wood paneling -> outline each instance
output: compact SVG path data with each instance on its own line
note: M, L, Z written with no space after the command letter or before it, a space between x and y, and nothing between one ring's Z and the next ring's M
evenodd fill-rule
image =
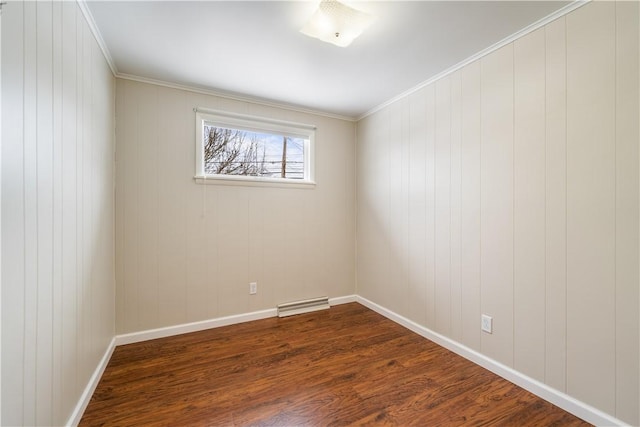
M369 168L367 176L357 180L358 194L367 194L366 204L358 197L358 294L398 313L593 406L635 426L640 423L639 290L638 182L639 18L638 2L592 2L424 87L401 100L358 122L358 168ZM404 191L409 193L410 272L417 268L411 251L424 252L424 275L412 276L410 289L420 289L420 279L425 290L423 303L415 292L394 285L405 255L389 243L406 232L393 221L376 221L369 206L390 206ZM388 156L379 132L388 128L411 133L411 140L423 141L424 147L411 150L410 177L425 177L424 189L420 179L409 179L406 189L389 186L389 176L368 167L383 162L387 171L405 167L396 158ZM414 124L414 103L426 96L424 119L420 126ZM494 317L494 334L480 332L480 314ZM410 125L402 121L403 109L410 109ZM419 223L420 204L425 200L424 223ZM414 169L424 163L423 171Z
M451 79L451 133L450 184L451 221L450 236L450 266L451 306L451 337L460 343L462 337L462 298L461 275L461 186L462 175L461 164L462 112L462 80L461 71L452 74Z
M23 355L24 359L23 374L22 421L26 425L34 425L38 416L36 409L37 369L36 365L37 349L37 315L38 311L37 284L38 269L37 256L37 212L37 128L27 125L28 121L33 120L37 113L37 3L25 4L24 11L24 19L26 24L23 29L24 37L24 57L23 118L25 122L21 137L14 142L19 146L22 141L24 153L23 164L24 220L23 224L24 252L24 278L22 283L24 292L24 314L24 332ZM8 244L12 243L3 239L3 243ZM8 20L7 16L3 14L3 20ZM3 300L3 305L7 305L8 301ZM3 353L8 352L3 345ZM7 181L9 177L4 177L3 182ZM8 249L1 252L6 253Z
M359 304L353 303L333 307L329 310L286 318L273 318L120 347L115 352L82 420L81 425L292 425L358 425L369 424L416 425L589 425L486 370L415 334Z
M187 264L186 246L187 234L186 212L182 208L186 203L188 195L180 190L183 179L181 172L183 165L192 164L188 152L172 142L181 139L180 130L182 126L171 126L166 122L160 122L159 126L158 143L158 162L166 166L162 174L158 175L158 269L158 311L164 315L173 324L179 324L181 320L186 318L186 281L180 279L186 276ZM172 116L181 117L179 113L184 108L186 101L186 96L183 92L175 90L159 93L159 103L163 116ZM214 264L216 259L209 257L209 263Z
M426 181L426 213L425 224L426 234L425 238L426 242L426 250L425 263L427 272L426 287L427 291L426 318L426 326L430 328L435 328L436 322L436 301L435 297L436 287L436 195L435 187L436 175L435 161L436 162L435 146L436 130L436 100L435 85L430 85L425 88L426 100L426 118L425 116L426 130L425 134L426 142L425 159Z
M354 123L199 94L159 86L117 79L117 149L116 204L117 240L118 333L126 333L272 308L279 303L322 295L333 297L353 294L355 277L355 178L353 167L355 162ZM316 125L315 169L317 185L311 189L225 185L202 185L195 183L195 130L194 107L214 108ZM258 294L249 296L248 285L258 281Z
M435 84L435 139L434 152L435 156L434 171L435 180L434 184L435 206L435 264L434 268L435 280L435 321L434 330L448 336L451 332L451 202L451 77L446 77Z
M426 290L427 268L425 261L426 251L426 211L427 207L426 200L426 176L427 172L425 167L426 145L425 141L426 121L426 99L424 90L420 90L409 98L409 181L408 185L409 211L409 298L408 318L421 324L426 323L427 288Z
M77 288L79 280L77 264L67 261L76 258L78 253L77 238L77 183L78 179L77 160L77 122L76 118L77 104L62 101L62 165L64 170L62 176L62 209L64 213L62 217L62 336L63 361L62 371L62 409L71 408L77 403L78 385L81 381L78 376L77 367L80 355L75 351L68 350L77 348L78 336L76 327L78 312ZM64 2L63 6L62 26L64 30L62 36L63 65L62 76L62 90L71 101L77 99L77 57L76 42L78 34L76 22L79 11L75 4Z
M482 333L481 349L484 354L509 366L513 366L514 312L513 298L514 260L514 155L513 139L514 125L514 104L513 45L509 45L480 60L481 64L481 212L481 307L482 313L493 317L493 334Z
M545 205L545 321L545 383L561 391L566 391L566 239L567 235L566 196L566 56L565 17L551 23L545 27L545 60L546 64L545 91L546 102L545 107L546 118L545 173L546 194Z
M25 53L22 48L25 36L22 28L25 12L23 5L12 4L5 6L5 17L2 24L2 36L5 40L10 33L15 43L8 43L2 46L2 206L2 325L2 405L3 409L1 422L11 425L21 425L24 419L22 403L25 391L31 387L23 382L23 373L26 367L25 346L28 338L25 332L26 319L24 315L26 304L25 294L26 264L25 254L26 242L24 238L25 228L25 205L24 144L18 143L23 137L25 118L23 114L25 106L24 91L24 65ZM13 108L5 108L4 99L13 99ZM5 388L5 384L12 384L11 394ZM24 286L7 286L8 283L20 283ZM12 200L11 208L3 200ZM8 250L5 242L11 242L11 250ZM10 20L5 18L10 14L15 18ZM5 408L17 408L11 412ZM15 141L11 145L6 141ZM13 224L5 228L4 224ZM12 351L5 351L10 346Z
M36 415L35 424L42 425L48 423L52 418L53 395L52 391L52 333L51 326L53 310L53 291L52 287L53 271L53 187L53 88L52 3L42 3L37 6L36 21L36 47L37 51L36 80L36 155L35 159L36 183L36 203L37 209L35 226L37 235L36 249L37 271L36 327L35 372L36 377L35 388Z
M123 135L124 142L117 141L118 147L126 143L134 145L137 149L135 162L131 160L127 163L136 167L136 180L134 184L137 188L135 200L138 208L138 214L133 231L136 239L138 253L136 267L136 280L138 289L137 308L139 326L141 330L151 329L157 326L160 317L158 300L159 294L158 282L159 280L158 247L159 227L158 217L159 193L159 175L161 174L158 161L159 129L159 123L164 119L158 115L159 103L158 92L152 86L143 85L136 87L137 111L135 127L137 132L133 141L127 140L127 135ZM127 113L117 112L118 117ZM150 211L155 214L149 215Z
M545 323L545 306L546 252L545 241L546 183L545 170L546 164L545 141L545 32L542 28L514 42L514 242L514 368L533 378L542 381L545 375Z
M2 283L2 308L2 425L62 425L66 423L114 335L113 182L114 78L76 2L9 2L2 9L2 123Z
M461 157L461 298L462 320L462 343L476 350L480 350L480 331L478 327L481 315L480 306L480 257L481 253L480 236L480 204L481 188L480 169L481 101L480 62L476 62L466 67L461 71L462 79Z
M60 95L63 93L63 41L62 2L53 2L51 16L52 24L52 103L53 107L52 122L52 167L53 171L51 184L53 193L52 202L53 209L52 216L52 234L53 240L51 294L52 301L51 322L52 335L51 340L51 388L52 392L51 413L51 419L57 420L64 418L63 393L63 360L64 348L62 340L64 327L63 322L63 281L62 277L63 257L63 196L62 192L64 171L63 170L63 134L62 130L64 101Z
M388 137L385 143L389 146L388 159L391 166L388 169L390 190L389 207L389 222L394 225L396 232L386 236L391 245L390 258L393 263L393 276L389 276L387 280L390 287L387 301L394 310L406 312L408 301L400 295L407 295L408 264L407 260L408 248L408 204L406 178L408 170L408 159L406 155L407 141L404 137L406 129L403 125L405 115L408 111L406 107L406 100L404 100L389 107L389 120Z
M640 97L635 95L639 93L639 39L638 14L640 8L638 2L616 2L616 128L615 202L616 244L615 284L616 382L616 405L615 414L619 419L640 421L639 390L640 359L638 335L640 327L637 301L640 293L638 264L639 252L639 210L638 161L640 136L638 119Z
M568 393L609 413L615 413L615 240L616 235L615 182L616 173L615 100L615 4L596 2L567 16L567 331L567 389Z
M387 158L385 154L386 145L383 130L387 120L375 118L366 121L376 126L364 127L358 131L366 134L366 141L358 141L358 159L364 156L365 160L357 169L359 181L365 180L375 184L368 188L358 187L357 198L362 207L357 212L357 223L358 233L362 233L362 238L357 240L358 262L358 268L361 272L362 283L369 283L374 285L370 288L380 299L380 292L386 288L379 283L386 279L385 274L386 265L388 261L385 251L389 249L384 234L370 231L387 229L388 213L389 206L385 198L377 197L375 190L384 191L388 185L388 181L385 177L387 172Z

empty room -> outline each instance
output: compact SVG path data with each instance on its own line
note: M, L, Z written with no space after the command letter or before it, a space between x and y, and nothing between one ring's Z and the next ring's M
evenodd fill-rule
M8 0L0 4L1 63L0 247L0 426L139 426L148 425L267 426L384 425L410 426L640 425L640 1L178 1Z

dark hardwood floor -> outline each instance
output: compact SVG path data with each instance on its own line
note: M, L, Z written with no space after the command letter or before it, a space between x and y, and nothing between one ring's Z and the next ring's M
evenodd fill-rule
M334 306L329 310L279 319L273 318L199 332L117 347L82 419L80 426L136 426L161 425L184 426L235 426L254 425L277 426L384 425L446 426L450 425L549 426L589 425L583 421L461 357L433 343L356 303Z

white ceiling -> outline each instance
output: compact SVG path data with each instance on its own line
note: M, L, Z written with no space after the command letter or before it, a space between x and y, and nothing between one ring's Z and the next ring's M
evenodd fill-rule
M113 61L117 73L265 100L356 118L397 95L408 90L565 6L568 1L344 1L349 5L376 15L378 20L347 48L340 48L303 35L299 31L318 5L317 1L90 1L88 7Z

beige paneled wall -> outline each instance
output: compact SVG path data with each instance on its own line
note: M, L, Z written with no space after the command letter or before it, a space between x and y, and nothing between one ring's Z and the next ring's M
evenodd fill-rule
M588 8L583 8L567 18L566 27L567 39L567 258L567 365L582 375L567 375L567 386L579 399L596 401L607 413L615 410L615 392L616 324L616 229L624 224L616 224L616 145L623 140L616 138L616 10L604 4L595 4Z
M514 239L513 252L514 356L514 367L527 375L539 379L545 377L545 347L538 344L545 342L545 321L537 321L545 314L546 247L545 243L546 197L546 185L545 84L546 73L545 64L545 29L539 29L528 36L518 40L513 45L514 55L513 59L515 79L514 83L513 184L517 191L513 191Z
M637 2L592 2L361 120L358 125L357 232L358 294L628 423L639 425L639 322L638 183L639 47ZM493 316L493 334L480 332L480 313Z
M640 88L638 81L639 73L638 60L633 53L637 51L640 29L638 25L638 15L640 7L635 3L621 3L616 11L616 100L615 109L617 113L615 118L616 146L616 205L615 209L616 235L615 259L616 283L615 295L616 313L615 321L616 329L616 349L625 349L627 344L637 344L638 331L628 326L620 326L639 321L638 307L635 302L638 298L638 255L639 242L636 236L640 228L638 220L640 214L636 199L638 192L638 181L639 173L637 159L639 154L638 141L638 99L635 94ZM640 373L639 363L640 356L631 352L618 350L616 354L616 411L625 414L624 418L631 419L633 407L638 408L640 398L627 391L638 387L638 383L635 379ZM626 82L635 82L627 87Z
M326 295L335 297L354 294L355 277L355 124L351 122L200 94L143 83L118 79L117 84L116 229L117 333L132 332L272 308L282 302ZM193 179L195 172L195 107L203 107L316 125L316 187L311 189L197 184ZM249 296L248 283L258 281L258 294Z
M2 425L65 425L89 381L115 334L114 232L114 120L115 80L76 2L10 2L2 7L2 331Z
M566 266L567 250L567 225L566 202L567 193L566 170L567 157L566 84L566 41L565 20L558 20L546 26L544 30L545 40L545 166L545 267L544 308L545 312L544 333L545 338L544 345L545 350L544 377L547 384L559 390L566 390L566 338L567 270Z

